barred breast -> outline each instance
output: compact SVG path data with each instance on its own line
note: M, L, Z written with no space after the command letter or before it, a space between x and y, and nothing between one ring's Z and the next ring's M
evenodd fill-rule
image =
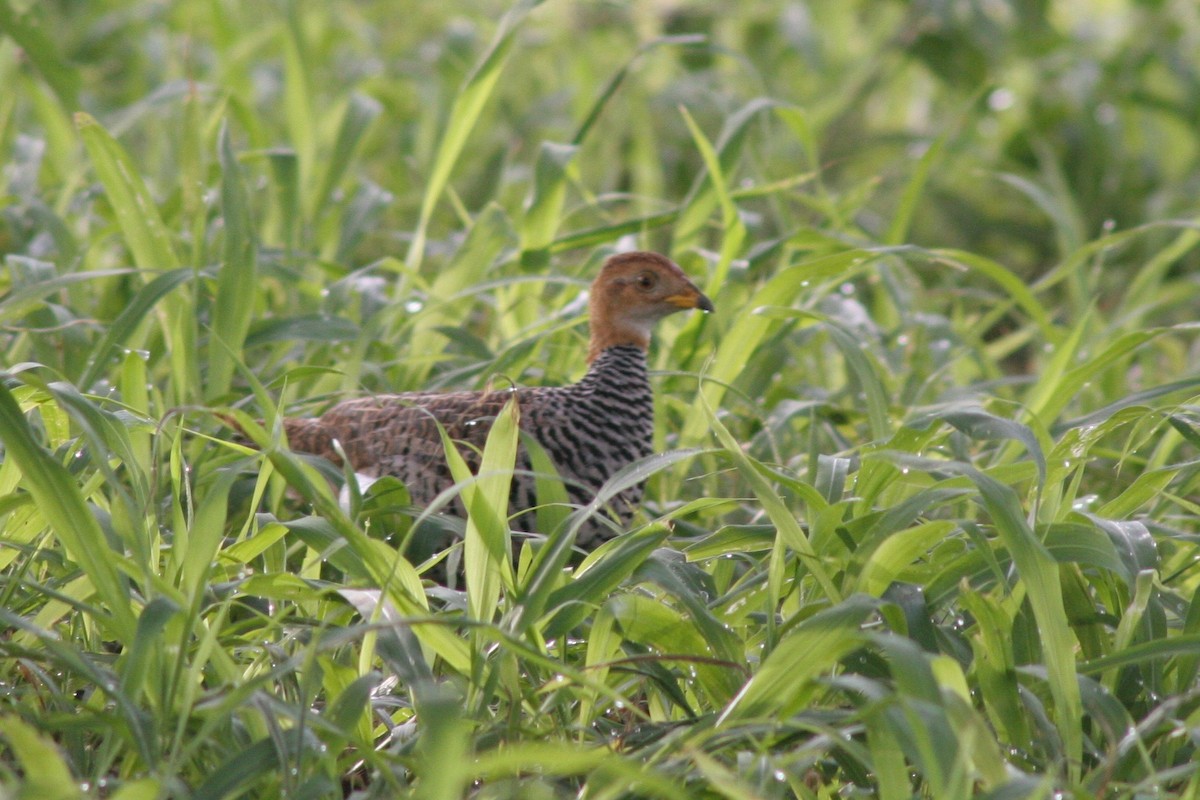
M646 353L653 327L664 317L686 309L714 310L711 302L670 259L654 253L636 252L611 256L591 286L589 297L590 334L586 375L575 385L481 392L413 393L373 396L341 402L316 419L286 419L284 425L290 448L340 462L343 452L355 471L372 477L394 476L405 483L415 504L425 506L453 484L438 426L439 422L474 472L494 419L514 393L520 406L522 431L536 440L554 464L574 505L591 503L605 482L625 467L652 453L653 399L646 369ZM589 549L628 525L642 501L642 484L624 489L606 504L612 522L594 519L578 532L577 544ZM522 445L518 454L508 509L517 528L531 529L538 500L529 454Z
M336 439L355 471L370 477L395 476L405 483L415 505L426 506L453 484L435 421L441 424L473 470L478 468L479 456L493 421L513 392L509 391L442 393L414 393L376 396L343 402L318 419L286 419L284 425L290 447L341 463L333 443ZM523 388L515 391L520 411L520 427L539 443L552 460L573 503L581 506L590 502L605 482L622 468L652 453L653 401L643 350L623 345L602 352L581 381L566 387ZM528 453L520 446L513 480L509 513L524 529L532 529L532 515L522 513L537 506L536 483ZM619 493L609 505L620 526L627 526L641 500L643 486L639 485ZM587 547L615 532L613 526L594 520L581 529L576 544Z

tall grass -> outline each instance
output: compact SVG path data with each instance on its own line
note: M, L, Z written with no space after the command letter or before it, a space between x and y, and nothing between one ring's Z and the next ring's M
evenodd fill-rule
M1196 279L1200 14L1189 4L789 4L455 4L399 12L386 3L0 3L0 159L6 184L0 199L0 442L0 788L15 797L729 797L1200 797L1196 750L1200 653ZM590 554L571 551L589 509L542 508L534 539L512 533L501 511L519 434L513 408L493 428L478 476L452 463L468 519L454 518L452 495L422 511L392 478L367 486L284 448L278 420L369 391L571 382L584 371L583 290L607 252L634 246L670 252L715 300L716 314L668 320L650 352L657 398L655 455L613 479L605 495L648 477L647 500L630 530ZM221 420L233 416L257 446L237 441ZM458 590L433 582L462 563Z

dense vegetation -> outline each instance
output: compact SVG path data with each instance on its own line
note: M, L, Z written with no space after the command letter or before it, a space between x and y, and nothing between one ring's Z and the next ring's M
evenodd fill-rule
M1196 312L1200 305L1200 9L1190 0L1011 2L477 3L0 0L0 366L0 796L38 798L402 797L459 798L1200 797L1200 406ZM311 414L337 398L379 390L570 382L583 372L583 290L606 253L635 246L671 253L716 302L716 313L666 322L650 354L658 399L656 455L623 480L649 478L648 499L634 529L584 559L568 551L578 516L547 508L538 541L513 536L486 513L463 526L465 592L434 585L440 554L419 554L423 531L455 520L410 509L396 480L342 490L280 444L276 413ZM463 484L485 506L503 495L503 470ZM511 464L512 436L492 436L485 457ZM240 418L262 450L239 443L220 415ZM512 539L516 570L494 549Z

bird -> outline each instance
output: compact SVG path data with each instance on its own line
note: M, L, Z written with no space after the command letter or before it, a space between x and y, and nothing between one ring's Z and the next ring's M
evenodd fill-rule
M290 450L323 457L342 467L344 455L355 472L369 479L393 475L404 483L415 506L428 506L441 492L454 485L437 425L441 425L474 473L478 468L482 449L493 422L510 398L516 397L520 429L539 443L558 471L570 501L581 506L592 501L603 484L624 467L652 454L654 408L646 360L652 330L662 318L692 308L712 313L714 305L674 261L656 252L623 252L607 258L588 293L589 339L586 374L576 383L562 386L509 387L476 391L379 394L341 401L316 418L285 417L282 424ZM608 504L621 528L591 518L578 532L575 545L588 551L628 526L643 498L644 482L620 491ZM510 492L509 516L528 530L536 500L536 479L526 447L519 445Z

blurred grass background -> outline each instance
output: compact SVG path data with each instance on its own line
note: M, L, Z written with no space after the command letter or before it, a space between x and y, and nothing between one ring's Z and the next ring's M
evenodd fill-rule
M1198 370L1200 8L1186 0L951 2L447 2L408 8L380 2L0 2L0 367L0 652L0 790L13 797L967 797L1198 797ZM714 299L717 313L665 323L651 352L659 414L647 502L634 530L579 563L566 559L573 516L546 514L541 540L515 541L517 572L467 545L465 593L421 581L432 565L402 488L389 480L338 501L320 476L273 440L271 418L370 391L480 387L498 375L526 384L564 384L583 373L583 290L607 253L632 246L670 253ZM261 453L238 446L213 412L266 420ZM510 532L473 521L463 535L508 543Z

